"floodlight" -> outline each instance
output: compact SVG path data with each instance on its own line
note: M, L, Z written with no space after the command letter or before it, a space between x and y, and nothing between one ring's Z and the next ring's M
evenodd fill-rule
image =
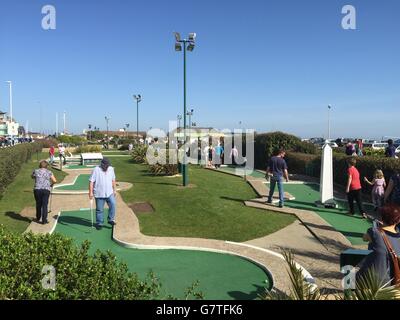
M195 42L196 34L197 33L189 33L189 41L191 42Z
M181 43L177 42L175 44L175 51L182 51L182 47Z
M180 33L176 32L174 32L175 38L176 38L176 42L180 42L181 40L181 38Z
M190 43L187 48L188 51L193 51L195 46L194 45L193 43Z

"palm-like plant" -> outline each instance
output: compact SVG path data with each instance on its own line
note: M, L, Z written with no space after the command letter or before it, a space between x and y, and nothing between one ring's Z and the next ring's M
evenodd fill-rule
M337 300L395 300L400 299L400 287L392 286L388 283L383 283L373 269L369 269L366 273L359 277L356 282L356 288L353 290L347 290L345 294L336 294L333 298ZM304 280L304 276L294 261L294 256L289 250L284 250L282 253L288 266L288 272L291 283L291 289L289 293L284 293L273 291L268 291L259 298L266 300L324 300L327 296L320 290Z
M148 147L145 145L138 145L133 149L131 153L133 161L136 163L141 164L147 163L146 156Z

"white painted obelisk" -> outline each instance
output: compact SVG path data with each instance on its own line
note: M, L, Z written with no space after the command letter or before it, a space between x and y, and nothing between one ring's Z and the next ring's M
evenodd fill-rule
M323 147L322 152L321 166L320 183L320 199L319 204L323 206L330 207L336 207L336 204L334 200L333 189L333 158L332 149L328 141L326 141Z

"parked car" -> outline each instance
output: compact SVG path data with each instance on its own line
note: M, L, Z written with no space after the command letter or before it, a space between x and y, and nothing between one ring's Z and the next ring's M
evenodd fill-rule
M364 146L364 148L370 148L374 150L384 150L388 147L388 143L366 143L362 146Z

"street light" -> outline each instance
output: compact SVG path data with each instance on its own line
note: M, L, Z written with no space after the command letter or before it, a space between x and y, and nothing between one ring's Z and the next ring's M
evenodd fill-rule
M183 114L184 118L184 144L186 144L186 116L187 112L186 107L186 50L190 51L190 52L194 50L195 46L196 33L189 33L188 39L181 39L180 33L175 32L175 51L182 51L182 46L183 48L184 72L184 110ZM184 159L182 169L183 182L183 186L187 186L188 182L187 157L186 151L184 148Z
M328 105L328 141L330 141L331 135L331 129L330 116L330 112L332 108L332 106L330 105Z
M92 126L91 124L88 125L89 131L89 140L93 139L92 138L91 130Z
M11 122L14 120L12 120L13 118L13 108L12 91L12 81L4 81L9 84L9 110L10 114Z
M189 117L189 141L190 143L191 136L191 132L192 126L191 117L192 117L194 113L194 109L191 109L191 110L187 112L187 116Z
M130 124L128 124L130 123L126 124L126 130L127 132L126 137L128 140L129 136L129 130Z
M137 95L133 95L133 98L136 100L137 104L137 139L139 143L139 104L142 100L142 96L139 94Z
M107 124L107 149L109 149L109 122L110 118L106 116L105 115L105 119Z

